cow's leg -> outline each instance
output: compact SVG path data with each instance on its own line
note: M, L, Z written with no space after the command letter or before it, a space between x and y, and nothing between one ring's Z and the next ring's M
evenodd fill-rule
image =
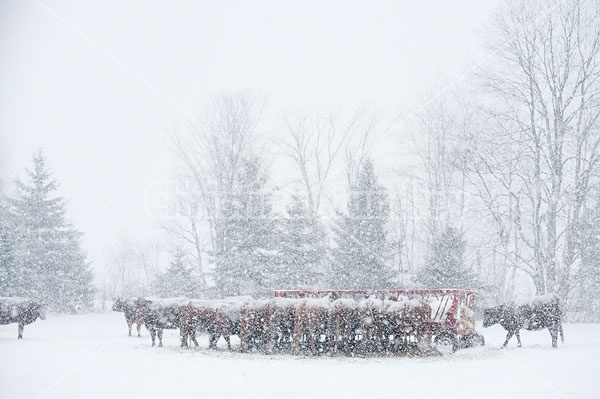
M216 349L216 343L218 339L218 334L214 332L210 332L209 335L209 349Z
M298 352L298 347L299 345L297 332L292 335L291 349L293 354L297 354Z
M229 334L224 334L224 338L227 344L228 350L231 351L231 347L230 336Z
M558 330L556 326L552 326L548 328L551 335L552 341L552 346L553 348L557 348Z
M517 339L517 344L518 342L517 346L519 347L522 347L522 345L520 337L520 332L518 329L515 333L515 335Z
M188 346L188 332L187 328L181 327L180 329L181 347L183 348L187 348Z
M374 347L375 352L379 354L383 352L384 350L384 344L383 339L382 332L376 329L375 334L375 340L374 344L375 348Z
M343 330L339 331L339 336L336 337L337 341L335 345L333 346L336 346L336 350L337 352L341 352L347 354L351 345L352 335L351 333L347 331Z
M128 326L128 336L131 336L133 320L129 317L126 316L126 322Z
M354 349L356 336L355 336L354 332L350 331L348 333L347 331L345 336L341 341L341 350L346 354L350 354L352 353Z
M330 338L331 346L330 351L331 355L335 355L337 351L338 347L339 340L338 336L338 332L336 328L332 328L330 334Z
M265 353L268 354L272 354L274 349L274 346L277 341L277 334L276 332L271 330L271 327L267 327L266 331L264 332L265 342Z
M157 332L158 337L159 341L159 347L161 347L163 346L162 341L163 333L163 329L161 328L159 328Z
M315 333L309 333L307 339L308 337L308 343L312 354L315 355L316 353Z
M244 332L245 333L240 333L239 338L240 336L240 351L243 352L247 352L248 350L248 338L246 333Z
M156 330L156 329L152 327L149 329L150 333L152 345L150 346L154 347L155 346Z
M195 346L195 348L198 348L199 345L196 338L196 332L194 329L191 333L191 339Z
M292 340L292 331L287 329L282 333L281 340L281 344L287 343L291 344ZM281 345L282 347L284 346L282 345Z
M22 339L23 337L24 323L20 322L18 326L18 339Z
M338 328L338 332L336 332L334 346L336 353L338 352L347 353L350 345L351 338L351 334L343 329Z
M502 348L506 348L510 339L511 339L514 334L514 332L508 331L507 334L506 339L502 346ZM520 340L519 341L520 343Z
M138 321L137 324L137 336L140 337L141 337L141 325L142 325L141 321Z
M365 341L365 345L364 352L365 354L370 352L372 347L372 340L371 333L370 329L366 329L364 336Z
M292 350L293 354L297 354L299 353L300 341L301 333L299 328L297 329L295 328L293 333L292 336Z

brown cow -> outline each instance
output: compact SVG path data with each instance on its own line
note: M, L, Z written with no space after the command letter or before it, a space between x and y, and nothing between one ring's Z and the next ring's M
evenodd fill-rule
M144 323L150 334L153 348L155 345L155 339L158 335L159 343L159 347L162 347L162 338L164 329L175 329L180 327L180 318L179 307L184 300L180 298L172 298L168 299L156 298L141 298L136 301L137 306L137 310L142 318Z
M360 326L360 316L358 310L358 304L354 299L348 298L335 299L331 304L329 318L329 328L331 351L334 355L339 349L344 353L350 353L354 347L357 331Z
M12 323L18 323L18 339L23 339L23 334L24 326L33 323L39 317L40 319L45 320L45 305L27 298L13 297L0 297L0 324L4 325Z
M198 303L198 301L187 301L177 306L181 343L181 347L189 347L188 341L190 340L194 343L195 347L199 346L196 337L196 330L204 320L208 318L207 312L211 312L209 308L203 304Z
M323 298L304 298L298 304L296 310L296 317L293 334L293 352L297 354L300 349L300 344L304 337L306 337L306 341L311 352L314 356L318 353L317 346L322 335L327 333L327 325L329 316L330 298L326 297Z
M388 327L393 336L394 342L394 349L398 349L398 345L404 345L408 343L412 337L416 338L417 342L424 340L427 334L427 328L431 315L431 306L423 300L411 299L413 300L385 301L385 319Z
M269 304L269 311L270 317L268 325L267 343L266 352L270 353L275 349L280 350L287 346L291 347L292 343L292 337L296 316L296 307L298 303L298 299L290 298L273 298Z
M183 304L178 307L180 325L181 347L188 347L188 339L191 339L195 346L198 347L198 343L196 339L196 334L197 330L205 330L209 335L209 349L216 349L219 338L223 336L227 344L229 350L231 350L230 336L236 333L237 313L234 303L221 301L191 300Z
M215 310L215 316L212 328L208 328L210 336L209 342L209 346L216 349L218 341L221 335L226 342L229 350L231 350L230 336L240 334L240 313L243 303L236 298L231 299L226 299L219 302Z
M546 328L550 331L553 349L557 347L558 334L560 333L561 340L564 344L564 337L562 325L562 312L559 298L554 295L535 297L531 302L521 304L509 303L501 305L497 307L484 310L483 326L488 327L497 323L501 325L507 331L507 335L502 347L506 347L513 335L517 336L518 347L521 347L521 342L519 330L523 328L529 330L540 330Z
M360 301L359 304L360 328L362 335L361 345L363 353L379 353L383 351L383 330L384 314L383 301L375 297L370 297Z
M265 351L267 350L268 336L268 322L270 319L271 307L268 300L248 300L240 307L240 331L239 335L240 341L240 351L245 352L254 348Z
M137 298L130 298L126 299L118 298L114 299L114 303L112 309L113 311L117 311L124 312L126 322L128 326L128 335L131 336L132 334L132 328L133 324L137 324L137 334L140 338L141 327L143 323L141 312L138 312L137 307Z

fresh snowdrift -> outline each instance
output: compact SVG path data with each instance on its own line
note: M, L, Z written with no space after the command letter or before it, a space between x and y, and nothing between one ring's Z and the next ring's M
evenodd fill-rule
M461 350L450 356L418 358L388 357L351 358L341 357L296 357L289 355L240 354L227 352L221 339L218 351L207 351L207 338L202 336L200 350L179 348L178 331L165 330L164 348L151 348L148 333L143 329L142 338L128 336L123 314L114 312L82 315L52 315L25 328L24 339L17 341L17 325L0 326L0 398L245 398L419 398L423 397L456 398L600 398L600 388L597 381L600 368L600 324L568 324L564 325L566 344L552 350L549 332L521 332L524 348L516 348L516 341L511 341L507 350L500 350L505 334L501 327L479 328L486 338L487 347Z

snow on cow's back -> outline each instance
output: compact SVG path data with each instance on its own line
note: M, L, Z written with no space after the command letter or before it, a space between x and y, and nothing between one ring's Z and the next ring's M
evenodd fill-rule
M329 309L331 302L331 301L328 295L327 297L313 298L314 297L307 298L303 298L303 300L298 305L302 304L306 306L306 308L312 308L310 309L318 308L322 308Z
M262 298L263 299L257 299L251 302L250 305L253 309L258 310L264 309L267 308L270 302L270 299L266 299Z
M514 306L532 305L536 305L547 304L555 302L559 302L559 298L556 294L550 293L548 294L540 295L528 298L520 298L514 301Z
M12 307L19 306L27 303L32 302L32 300L27 298L21 297L0 297L0 306L6 306L7 308Z
M366 309L370 308L372 309L383 310L383 304L384 306L383 300L373 296L370 296L370 297L360 300L359 305L358 305L360 309Z
M30 308L35 302L29 298L19 297L0 297L0 311L5 314L9 314L11 318L17 317L19 313L26 309ZM41 307L40 314L44 315L45 311L44 307Z
M301 300L297 298L277 297L275 297L271 299L271 303L275 308L280 309L291 309L297 307L298 304Z
M358 304L354 299L350 298L338 298L332 302L331 306L335 308L337 307L341 307L351 309L353 310L358 308Z
M30 301L30 299L22 297L0 297L0 301L1 301L9 305L14 305Z
M397 300L384 300L384 307L385 311L390 313L401 312L405 310L420 309L427 303L422 300L416 299L409 299L405 297L402 297Z
M121 299L122 302L129 306L134 307L137 305L140 298L134 297L128 297L130 298L125 298Z
M185 297L161 298L163 297L150 296L150 297L143 298L148 305L150 309L156 310L162 308L183 306L188 304L193 300Z
M25 303L23 302L27 300L25 298L15 297L0 297L0 312L7 315L12 318L16 317L18 312L17 309L21 303Z
M196 299L190 299L185 303L190 305L195 308L210 309L216 309L218 308L220 304L218 300ZM182 305L184 305L183 302Z
M422 300L416 299L412 298L414 299L409 299L402 302L407 306L411 308L419 308L423 306L426 302Z
M240 312L243 307L248 303L252 302L254 300L248 296L234 296L232 297L227 297L221 300L221 307L226 314L233 320L235 321L239 320L240 316Z
M225 297L222 301L225 303L240 307L240 308L246 303L254 301L253 297L247 296L232 296L228 297Z
M269 299L254 299L250 298L249 300L244 300L243 302L239 302L235 305L238 306L240 303L241 305L239 308L241 312L248 311L260 311L268 308L270 301Z
M391 313L395 313L403 311L405 304L404 306L404 301L388 300L384 300L384 307L385 311Z

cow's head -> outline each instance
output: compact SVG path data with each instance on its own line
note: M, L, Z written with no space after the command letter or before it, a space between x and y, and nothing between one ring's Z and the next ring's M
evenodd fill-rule
M122 311L123 309L123 303L121 298L115 298L117 299L113 299L113 305L112 310L115 311Z
M45 304L33 301L30 301L27 310L29 317L32 317L34 321L38 317L42 320L46 320L46 308Z
M501 316L501 310L500 306L495 308L484 309L483 322L483 327L489 327L500 322L502 317Z
M46 312L47 310L45 304L41 303L43 304L39 304L38 313L39 313L39 317L41 320L45 320L46 318Z

